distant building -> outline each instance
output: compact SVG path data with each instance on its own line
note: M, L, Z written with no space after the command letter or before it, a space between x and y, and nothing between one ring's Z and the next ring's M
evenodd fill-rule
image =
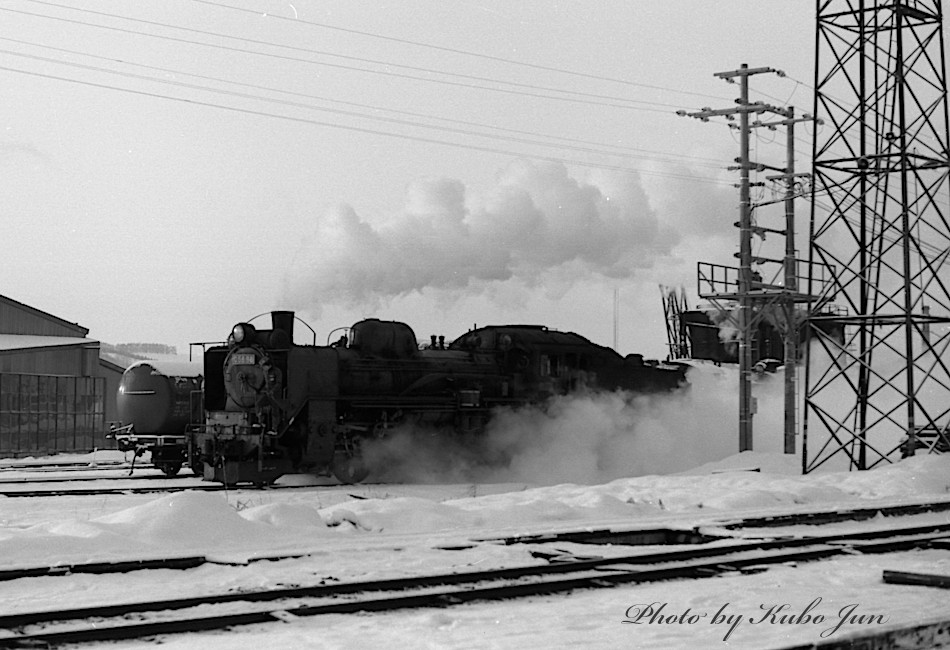
M683 311L681 317L689 337L690 358L710 360L721 363L738 363L738 333L730 339L724 341L721 335L721 327L714 323L707 312L698 310ZM768 320L760 320L753 331L751 339L753 362L768 359L784 359L784 342L781 334Z
M100 357L100 342L87 337L88 329L0 295L0 457L17 457L64 452L84 453L104 445L107 422L116 419L115 395L124 368Z

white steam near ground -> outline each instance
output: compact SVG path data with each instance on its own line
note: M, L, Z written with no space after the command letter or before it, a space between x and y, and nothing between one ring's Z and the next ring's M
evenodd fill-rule
M579 393L555 397L543 404L496 411L476 446L467 445L447 434L406 427L363 448L373 473L370 480L418 482L522 482L543 485L564 483L597 484L620 478L680 472L739 453L738 369L734 364L719 366L697 360L687 373L687 385L668 393L637 395L621 392ZM774 373L754 374L753 451L777 454L784 453L784 368ZM883 456L895 448L905 438L898 404L904 396L878 390L874 396L871 417L894 411L894 422L876 429L866 441ZM856 368L814 397L827 416L851 426L856 398L853 391ZM813 412L809 435L809 458L829 453L825 442L856 454L854 441L843 431L837 431L840 444L829 435ZM918 408L940 413L946 407L947 389L941 387L919 395ZM796 456L801 459L804 381L798 381ZM820 347L813 343L813 374L820 379L832 363ZM822 464L823 471L847 471L850 455L840 452ZM892 377L902 360L894 354L884 365ZM870 460L878 459L877 453L869 453Z
M622 392L577 394L554 397L545 404L496 411L476 445L466 444L446 433L405 427L364 447L364 455L373 473L371 480L425 482L524 482L543 485L565 483L596 484L619 478L682 471L738 453L738 404L735 396L738 379L735 369L703 365L689 369L688 385L669 393L634 395ZM760 376L753 387L758 403L755 450L781 454L783 446L783 395L782 374Z

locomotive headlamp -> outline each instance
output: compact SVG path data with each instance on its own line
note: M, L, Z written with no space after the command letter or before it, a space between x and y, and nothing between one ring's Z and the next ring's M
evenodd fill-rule
M253 325L243 322L235 325L232 329L228 344L232 343L236 345L254 345L257 341L257 336L256 329Z

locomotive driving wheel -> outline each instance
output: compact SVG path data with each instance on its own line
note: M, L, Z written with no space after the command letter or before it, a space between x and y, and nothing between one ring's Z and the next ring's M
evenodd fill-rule
M155 463L156 467L162 471L167 477L173 477L177 475L182 467L183 463L181 462L165 462L161 463Z

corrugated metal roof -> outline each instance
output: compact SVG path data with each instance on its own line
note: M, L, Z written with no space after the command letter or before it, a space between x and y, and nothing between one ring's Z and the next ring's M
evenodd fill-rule
M63 337L31 335L0 334L0 352L7 351L36 349L54 347L80 346L99 345L98 340L82 337Z
M54 323L68 330L73 331L82 336L88 335L89 330L76 323L70 322L57 316L30 306L15 300L4 295L0 295L0 303L7 305L13 309L49 322Z

